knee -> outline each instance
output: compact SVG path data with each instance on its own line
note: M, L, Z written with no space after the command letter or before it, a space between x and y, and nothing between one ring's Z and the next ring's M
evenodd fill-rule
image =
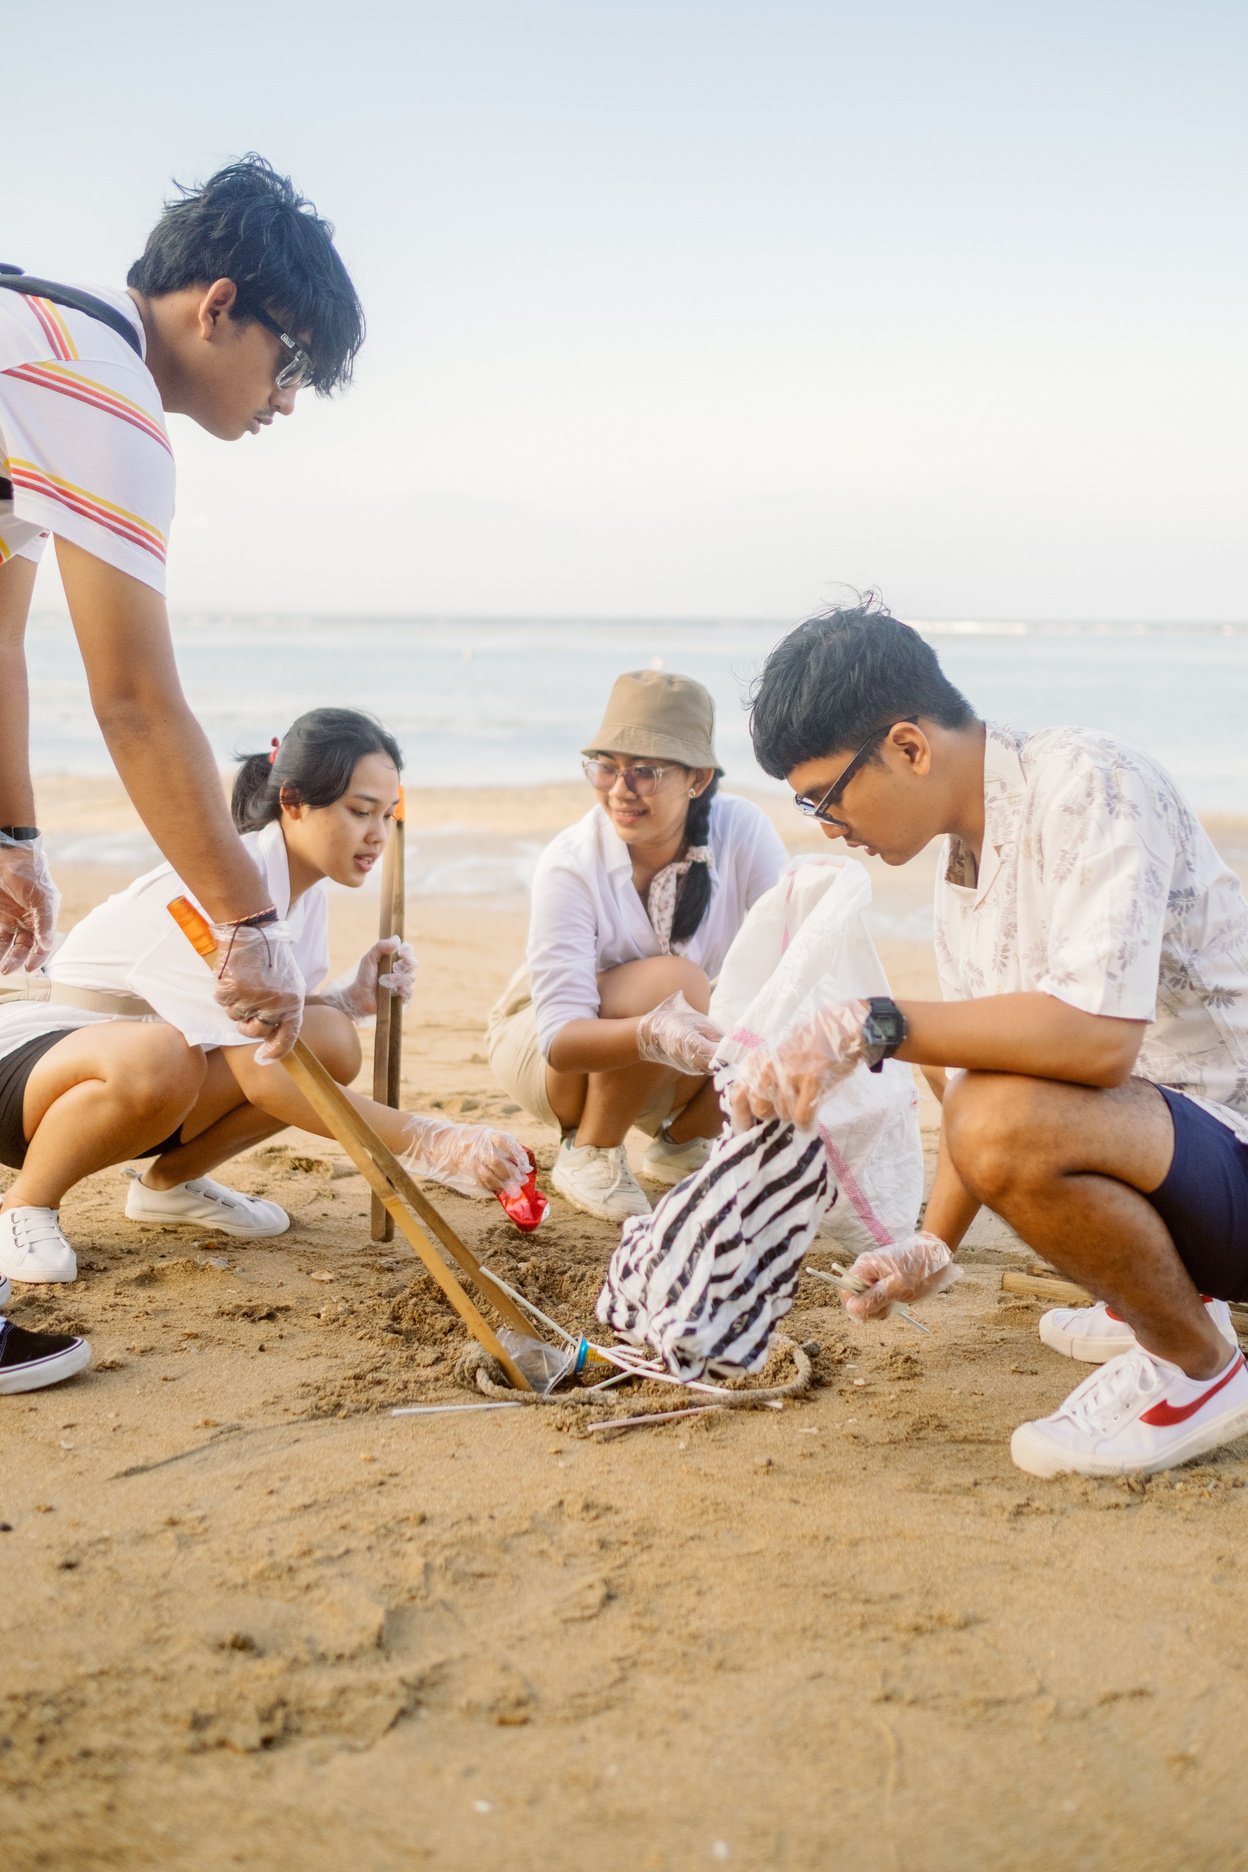
M357 1030L348 1017L336 1009L314 1006L306 1009L301 1036L324 1067L339 1084L349 1084L359 1072L362 1061L362 1050Z
M1050 1104L1045 1081L1007 1074L968 1072L948 1082L942 1103L942 1128L950 1158L963 1183L984 1203L995 1208L1012 1193L1052 1174Z
M601 1015L607 1019L646 1013L677 992L683 993L687 1001L701 1013L709 1008L710 984L704 970L684 957L670 955L622 964L598 976Z
M116 1079L115 1088L133 1110L146 1114L163 1114L171 1123L178 1122L191 1110L203 1087L207 1071L206 1060L201 1048L189 1046L177 1030L153 1026L143 1045L135 1050Z

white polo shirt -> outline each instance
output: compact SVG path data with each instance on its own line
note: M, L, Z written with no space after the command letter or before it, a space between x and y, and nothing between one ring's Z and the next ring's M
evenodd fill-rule
M128 993L149 1002L157 1018L179 1029L190 1044L206 1047L249 1044L213 998L214 977L168 914L167 904L178 895L193 896L166 862L149 872L87 914L66 937L45 968L49 978L80 988ZM263 873L271 900L291 930L293 955L310 993L323 981L329 969L327 888L324 879L303 893L291 909L288 860L280 822L243 835L242 842ZM50 1031L76 1028L116 1017L52 1001L39 1003L0 1001L0 1059L25 1042Z
M658 938L633 881L630 853L600 805L594 805L582 818L557 836L540 856L534 877L527 957L540 1050L546 1059L556 1034L572 1020L599 1017L598 974L627 962L655 957L661 953ZM708 842L713 856L710 904L701 923L681 952L713 978L749 909L775 883L789 855L762 809L741 798L716 794L710 805Z
M175 470L159 392L146 363L112 327L77 310L40 298L0 289L0 482L0 565L13 555L39 559L49 534L60 536L163 594L167 543L174 508ZM93 287L89 290L125 314L145 351L145 339L139 311L126 293Z
M1248 1142L1248 906L1241 888L1164 769L1148 755L1104 735L1075 728L1051 728L1029 735L989 722L985 750L985 839L979 867L960 840L948 838L935 889L935 946L943 996L955 1001L1026 991L1043 992L1089 1013L1148 1023L1134 1074L1194 1098Z

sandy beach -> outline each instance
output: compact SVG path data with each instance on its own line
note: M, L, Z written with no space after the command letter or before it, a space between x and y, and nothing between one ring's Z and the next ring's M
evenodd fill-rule
M927 1309L928 1339L896 1321L859 1329L805 1276L790 1331L819 1345L812 1393L775 1411L734 1412L604 1436L571 1405L394 1419L389 1406L472 1401L455 1374L465 1335L403 1243L369 1245L367 1188L335 1145L290 1132L221 1173L289 1208L291 1232L256 1245L126 1222L117 1170L75 1189L63 1213L81 1265L76 1286L20 1290L10 1312L21 1324L88 1333L95 1366L62 1388L0 1400L0 1863L7 1868L407 1872L413 1866L662 1872L726 1865L772 1872L1091 1868L1236 1868L1248 1864L1241 1745L1248 1704L1243 1535L1248 1445L1152 1480L1039 1482L1012 1468L1007 1441L1016 1422L1051 1410L1081 1374L1038 1342L1038 1304L1001 1293L1000 1274L1032 1260L1004 1226L981 1216L962 1257L966 1277ZM522 897L441 897L421 887L429 851L549 837L584 807L579 786L414 795L409 799L408 932L421 960L403 1070L406 1106L509 1126L550 1164L553 1143L492 1085L481 1040L487 1010L521 955L527 918ZM556 1201L540 1234L522 1239L493 1204L447 1195L438 1204L477 1251L569 1327L587 1328L615 1232ZM878 943L898 995L936 992L924 927L932 871L926 859L898 874L872 863ZM41 816L62 837L128 832L135 822L115 782L42 781ZM334 966L345 966L375 937L378 897L334 896ZM126 875L81 864L59 873L68 925ZM1248 818L1208 822L1223 855L1248 877ZM794 851L823 843L779 807L776 821ZM923 1095L925 1139L934 1149L935 1106Z

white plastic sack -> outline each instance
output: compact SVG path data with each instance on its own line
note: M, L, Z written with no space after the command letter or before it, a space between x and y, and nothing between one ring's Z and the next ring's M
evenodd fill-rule
M846 858L820 857L795 862L751 909L726 957L710 1004L710 1015L724 1034L717 1057L731 1064L779 1036L802 1014L803 1005L817 987L847 1001L889 993L887 978L862 916L872 896L869 877L862 864ZM840 1198L822 1227L854 1254L901 1239L914 1230L923 1193L923 1161L914 1082L909 1065L889 1059L878 1074L859 1068L833 1088L819 1110L820 1129Z

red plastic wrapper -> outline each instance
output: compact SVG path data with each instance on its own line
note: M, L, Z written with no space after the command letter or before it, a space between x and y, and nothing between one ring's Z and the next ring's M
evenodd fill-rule
M497 1198L510 1220L523 1232L532 1232L538 1228L549 1212L549 1199L538 1188L536 1178L536 1161L533 1153L530 1149L527 1153L530 1173L521 1185L497 1192Z

